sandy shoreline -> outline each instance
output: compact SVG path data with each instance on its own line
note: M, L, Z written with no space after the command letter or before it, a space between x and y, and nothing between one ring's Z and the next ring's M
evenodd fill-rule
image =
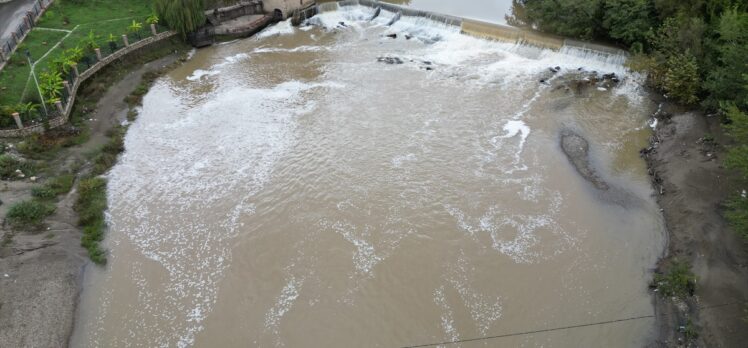
M748 257L744 242L729 227L721 215L721 203L736 189L733 177L722 165L723 145L730 141L722 132L719 117L706 117L700 113L683 111L665 104L665 112L653 137L654 150L645 156L656 193L658 203L662 210L668 231L669 241L664 257L658 266L658 272L664 272L674 260L685 261L692 265L697 281L695 296L684 301L674 301L658 295L654 299L660 336L655 346L675 347L680 346L741 347L748 341L743 303L748 299ZM699 336L693 342L687 342L682 327L686 326L690 318ZM714 138L716 145L709 141L710 137Z

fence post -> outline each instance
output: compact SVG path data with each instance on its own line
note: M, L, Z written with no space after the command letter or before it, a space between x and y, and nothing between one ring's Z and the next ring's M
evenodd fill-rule
M73 70L75 74L75 79L78 79L80 75L78 70L77 63L74 63L70 65Z
M128 35L123 34L122 37L125 47L128 47L129 46L129 42L127 36Z
M18 112L16 112L12 114L12 116L14 119L18 128L21 129L23 129L23 125L21 121L20 116Z
M66 81L63 81L64 88L66 89L69 95L72 95L72 89L68 81L64 80Z
M55 105L57 109L60 114L60 115L64 116L64 109L62 105L61 101L57 101L56 100Z
M97 61L102 61L102 55L100 49L101 48L95 48L96 58L97 56Z
M158 34L156 26L156 24L150 24L151 31L154 37L155 36Z
M31 21L29 13L27 11L27 13L24 17L24 21L29 28L33 27L32 26L32 21Z

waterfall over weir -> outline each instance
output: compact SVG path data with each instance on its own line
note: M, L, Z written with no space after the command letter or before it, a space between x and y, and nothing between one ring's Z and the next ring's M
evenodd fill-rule
M626 60L627 54L624 50L598 44L571 39L544 33L503 25L425 11L383 2L368 0L344 0L336 2L330 2L318 4L318 13L337 11L342 6L355 6L359 5L374 8L378 8L395 14L399 13L403 16L424 18L436 22L458 27L463 34L486 39L533 46L545 49L549 49L573 56L600 61L611 64L622 65Z

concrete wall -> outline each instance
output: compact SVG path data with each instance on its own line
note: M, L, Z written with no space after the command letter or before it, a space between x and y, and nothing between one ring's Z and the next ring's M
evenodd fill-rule
M263 14L263 8L262 1L258 0L251 1L242 1L241 3L230 6L216 9L218 11L210 10L205 11L205 14L208 19L213 25L217 25L222 22L238 18L239 17L250 15Z
M100 61L93 65L78 77L72 87L72 92L63 112L61 116L49 120L50 129L58 127L67 123L73 107L77 94L78 89L82 83L104 67L128 54L150 45L171 37L177 34L175 31L168 31L139 41L128 46L104 58ZM22 137L37 133L43 133L45 129L43 124L36 124L38 125L28 126L21 129L12 129L0 130L0 138Z
M293 15L293 11L304 9L311 6L315 4L315 0L263 0L263 7L265 12L271 14L273 13L275 9L279 9L282 13L282 18L284 19L288 18Z

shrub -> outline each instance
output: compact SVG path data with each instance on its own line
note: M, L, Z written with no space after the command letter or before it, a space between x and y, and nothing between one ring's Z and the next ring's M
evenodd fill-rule
M700 82L698 71L698 66L694 57L688 53L683 54L673 54L667 61L667 69L664 78L664 88L671 97L680 102L686 104L692 104L698 101L697 94L699 90Z
M13 226L17 227L36 226L40 225L46 217L54 213L55 209L54 205L36 200L29 200L27 201L19 202L10 207L6 216L6 220Z

